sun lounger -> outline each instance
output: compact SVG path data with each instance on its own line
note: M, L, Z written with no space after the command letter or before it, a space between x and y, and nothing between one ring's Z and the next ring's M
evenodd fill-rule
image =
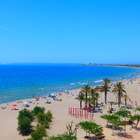
M47 104L51 104L51 101L46 101Z
M14 109L10 109L13 110L20 110L16 108L12 108Z
M6 109L6 107L1 107L1 109Z
M105 136L96 136L96 139L105 140Z
M25 107L29 107L31 106L27 104L26 106L25 104Z
M58 98L54 98L55 101L59 101L59 99Z

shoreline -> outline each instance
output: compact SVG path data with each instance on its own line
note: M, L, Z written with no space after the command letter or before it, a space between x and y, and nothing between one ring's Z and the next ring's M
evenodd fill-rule
M8 102L0 103L0 105L4 104L2 105L9 103L7 104L14 102L25 100L30 100L35 98L32 98L23 98L19 100L15 100ZM130 77L129 79L123 79L119 78L122 80L117 80L111 81L111 85L112 84L116 82L128 80L130 80ZM68 90L68 92L71 92L76 91L82 89L82 86L81 88L71 89L73 90ZM102 85L103 84L91 85L87 83L89 85L92 87L96 87L95 88ZM54 92L55 95L60 94L58 93L63 94L66 92L64 91L62 92ZM132 79L136 79L140 78L138 74L136 77L131 78ZM41 94L35 97L36 98L39 97L39 98L43 96L40 96L42 93ZM48 96L48 95L44 93L44 95ZM98 81L98 80L97 79L97 81ZM85 83L85 85L86 85L86 84ZM83 84L83 86L84 86L84 85Z
M101 84L102 84L102 78L106 78L106 72L108 76L108 73L109 69L107 68L101 68L101 71L102 69L104 73L100 75L100 74L95 75L97 71L96 70L94 75L94 73L94 71L93 72L89 72L89 74L93 74L93 75L89 76L90 75L81 74L85 76L84 78L78 78L78 80L76 75L75 79L70 78L72 77L68 77L68 81L65 77L59 82L59 80L54 81L54 79L49 85L49 81L45 81L43 84L41 79L41 81L35 81L35 84L32 84L32 81L30 81L20 86L16 86L16 84L20 84L19 80L25 82L24 79L27 79L23 77L22 79L18 78L18 74L17 76L12 75L14 74L10 75L15 77L11 78L13 79L9 78L10 82L6 84L4 79L4 84L2 84L2 88L0 96L0 104L3 104L15 101L21 100L28 99L32 98L32 95L35 94L35 96L39 96L42 94L51 93L55 92L56 93L60 93L65 91L66 90L70 91L75 90L81 88L86 84L88 84L92 86L97 86ZM109 74L108 78L112 80L112 82L114 82L126 79L131 79L140 76L140 71L138 70L129 70L122 69L121 71L121 67L119 70L114 68L112 68L111 74ZM90 68L92 69L90 71L94 70L94 68ZM9 88L6 86L4 86L8 84ZM117 73L115 76L115 72ZM7 77L7 81L8 79L9 77ZM4 73L3 77L5 75ZM3 81L3 79L0 80ZM15 81L16 79L17 81L17 82ZM87 72L87 67L86 70ZM74 75L75 77L75 72ZM32 78L35 76L31 77ZM37 86L35 85L38 84ZM12 89L11 87L12 84Z

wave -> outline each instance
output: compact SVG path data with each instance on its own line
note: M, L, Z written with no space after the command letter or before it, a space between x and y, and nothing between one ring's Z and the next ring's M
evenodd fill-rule
M94 81L94 83L100 83L104 81L102 80L96 80L98 81Z
M8 95L6 96L1 96L0 99L12 98L14 96Z
M78 84L83 85L87 85L89 83L83 82L78 82Z
M42 91L46 89L44 88L39 88L38 90Z
M75 85L77 83L70 83L70 85Z
M76 83L70 83L70 85L85 85L89 83L84 82L78 82Z

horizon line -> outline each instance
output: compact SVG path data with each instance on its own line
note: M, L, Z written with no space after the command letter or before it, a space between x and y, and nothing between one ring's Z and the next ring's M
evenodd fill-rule
M140 64L132 63L134 64L130 63L132 64L128 63L123 64L125 63L73 63L75 62L68 63L64 62L66 63L62 62L11 62L7 63L1 62L0 65L6 65L19 64L19 65L22 64L20 65L25 64L29 64L27 65L34 64L64 64L68 65L72 64L77 65L140 65Z

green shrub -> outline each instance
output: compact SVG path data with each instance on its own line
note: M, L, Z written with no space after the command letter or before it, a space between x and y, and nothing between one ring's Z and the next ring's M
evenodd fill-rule
M46 118L47 116L46 120L50 122L52 122L53 115L52 115L51 111L48 111L46 114Z
M38 113L37 116L38 122L46 128L49 128L49 122L47 116L48 118L47 114L42 113Z
M41 123L45 128L50 128L50 123L47 121L45 121Z
M31 121L33 121L34 117L31 111L27 110L28 109L24 109L20 111L19 110L19 114L17 119L19 120L26 117L30 118Z
M18 124L18 130L20 134L25 135L29 135L31 131L32 126L31 125L31 119L27 117L19 119Z
M52 120L52 114L49 110L47 113L39 113L36 115L39 122L46 121L51 122Z
M46 121L47 116L45 115L47 114L42 113L38 113L36 116L38 120L39 124L40 123L44 121Z
M50 124L49 124L52 120L52 114L49 110L47 113L39 113L36 115L39 123L45 127L45 128L49 128L50 126Z
M31 138L34 140L42 140L43 137L46 136L46 129L42 126L37 126L37 130L33 131L31 134Z
M76 140L76 136L72 136L67 133L65 133L60 135L49 137L48 140Z
M97 123L90 121L92 122L88 121L84 121L86 122L81 122L77 125L81 126L81 128L90 134L94 134L96 136L103 136L103 127L101 125L95 124Z
M35 114L33 115L37 115L39 113L44 113L45 109L46 108L42 107L37 106L35 107L34 108L32 112Z
M113 114L118 116L121 117L128 117L128 119L131 115L131 112L125 109L121 109L123 110L120 110Z

